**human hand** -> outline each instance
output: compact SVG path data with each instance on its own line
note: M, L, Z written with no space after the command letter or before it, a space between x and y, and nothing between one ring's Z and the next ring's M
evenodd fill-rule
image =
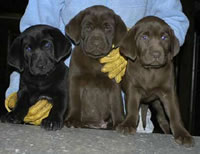
M52 103L51 105L47 100L43 99L44 100L39 100L37 103L30 107L28 112L24 119L25 124L26 123L29 123L35 125L40 125L43 119L46 119L44 118L48 117L50 111L52 107ZM17 97L17 93L14 93L12 94L7 98L5 102L5 106L9 113L10 112L11 112L15 106L16 105Z
M35 125L40 125L43 119L46 119L44 118L48 117L50 111L52 107L52 103L51 105L47 100L43 99L44 100L39 100L37 103L30 107L28 112L24 119L25 124L26 123L29 123Z

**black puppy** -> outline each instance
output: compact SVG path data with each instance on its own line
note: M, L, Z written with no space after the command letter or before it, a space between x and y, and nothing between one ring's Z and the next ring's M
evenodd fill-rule
M71 50L71 44L69 40L57 29L50 26L44 25L38 25L30 27L26 30L19 36L15 39L8 54L8 64L16 68L20 73L21 77L19 90L17 94L18 100L15 107L13 111L4 116L2 119L3 122L18 123L23 123L23 120L27 113L30 106L34 105L37 101L43 98L47 99L51 102L53 106L50 112L48 117L42 121L41 126L42 127L48 130L54 130L61 129L63 125L63 117L66 110L68 99L68 67L64 63L64 59L70 54Z
M108 78L106 74L101 72L102 66L99 61L99 58L106 56L110 52L112 48L112 44L117 45L126 32L126 27L121 18L117 15L110 9L103 6L93 6L82 11L72 19L66 27L66 32L70 37L77 45L74 49L72 54L72 58L70 63L69 76L69 98L70 96L68 116L66 123L67 127L79 127L102 128L107 128L111 125L112 128L115 128L123 119L123 110L121 92L120 86L115 81Z

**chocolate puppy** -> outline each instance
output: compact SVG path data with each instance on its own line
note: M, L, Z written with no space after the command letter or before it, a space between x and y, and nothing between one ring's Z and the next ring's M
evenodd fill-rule
M179 49L179 43L177 39L174 34L173 30L164 21L156 17L150 16L142 19L130 30L124 38L120 46L120 51L128 60L127 70L122 82L122 87L125 94L125 98L127 106L127 115L125 120L120 125L117 129L121 132L135 134L136 130L136 126L138 118L138 109L141 102L149 103L158 99L163 105L170 122L170 127L173 134L177 143L189 146L193 146L193 138L189 133L184 127L181 118L179 107L178 99L175 86L175 81L174 68L172 60L174 56L178 53Z
M108 78L106 74L101 72L102 65L99 61L99 58L106 56L111 50L113 44L117 45L126 32L126 27L124 23L119 16L115 14L112 10L103 6L92 6L82 11L73 18L66 26L66 34L73 40L76 45L72 54L70 65L69 76L69 99L70 97L68 115L66 121L66 125L69 127L78 127L101 128L106 129L110 128L112 129L123 121L123 108L121 92L120 86L115 81Z

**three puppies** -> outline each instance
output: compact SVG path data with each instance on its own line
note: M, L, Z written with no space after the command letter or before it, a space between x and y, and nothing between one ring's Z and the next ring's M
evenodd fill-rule
M69 40L57 29L50 26L44 25L37 25L31 27L27 29L19 36L15 39L8 54L8 64L14 67L19 71L21 76L20 81L20 85L18 93L17 92L18 99L16 103L16 106L13 111L4 116L2 119L3 122L18 123L23 123L24 118L26 115L30 106L34 105L37 101L44 98L51 102L53 106L50 112L48 117L42 121L41 126L42 127L48 130L54 130L61 129L63 125L63 120L65 112L67 107L68 97L68 68L64 63L64 58L70 54L71 50L71 44Z
M162 20L156 17L149 16L142 19L129 31L123 40L120 46L120 51L128 60L127 70L122 82L122 88L125 93L125 98L127 106L127 114L126 118L123 123L119 125L118 130L122 132L125 132L133 134L136 132L136 126L138 118L138 110L141 102L146 103L158 100L162 102L170 123L170 127L173 134L177 143L186 145L187 146L191 146L193 143L193 138L189 133L184 127L182 123L179 107L177 95L175 85L174 73L174 69L172 61L173 57L178 53L179 49L179 43L174 34L172 29Z
M66 124L69 127L79 127L102 128L106 129L111 128L115 128L118 124L122 122L123 118L123 107L120 86L115 81L108 78L107 75L101 72L101 68L102 66L99 61L99 58L106 56L111 50L113 44L117 45L122 37L124 36L127 30L125 25L119 16L115 14L112 10L103 6L93 6L82 11L72 19L66 27L66 32L69 36L75 43L77 45L72 53L72 56L70 64L69 77L70 82L69 85L69 97L70 97L68 114Z
M112 48L112 44L117 45L126 32L126 27L120 17L115 14L112 10L102 6L94 6L84 10L74 17L66 27L66 32L76 45L73 53L70 65L69 77L70 81L69 86L69 95L70 99L66 124L69 127L108 128L111 123L111 128L116 128L122 132L135 133L138 119L138 109L141 102L147 103L158 100L162 102L169 119L172 132L177 142L189 146L193 144L193 140L191 136L183 126L180 114L174 80L174 73L172 60L179 50L179 44L173 32L165 22L155 17L147 17L139 21L128 33L120 45L120 51L128 60L127 72L122 82L122 88L126 95L127 113L126 119L123 122L123 110L120 86L112 80L108 79L106 75L100 71L101 65L98 59L107 55ZM63 118L67 107L68 95L68 84L67 82L68 70L63 61L63 59L71 52L71 44L58 30L49 26L40 25L31 27L21 34L14 42L8 55L8 60L9 64L17 69L21 73L20 88L18 94L18 101L15 109L6 115L2 120L13 123L22 123L24 118L28 111L29 107L35 104L40 98L45 98L52 102L53 107L48 117L42 121L42 127L49 130L53 130L60 129L63 125Z

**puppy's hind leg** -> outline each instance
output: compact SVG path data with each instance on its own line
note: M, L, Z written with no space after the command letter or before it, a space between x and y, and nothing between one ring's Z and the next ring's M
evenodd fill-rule
M141 105L140 109L141 107L141 112L142 124L145 131L146 126L146 122L147 114L149 106L150 105L142 104Z
M83 127L82 123L81 122L81 104L80 93L80 89L76 87L78 86L75 84L72 84L72 81L71 84L73 85L69 86L71 87L69 91L69 105L67 113L67 117L65 121L65 125L68 127L74 127L76 128Z
M159 100L155 100L157 101L152 102L152 106L155 111L156 109L156 117L159 125L162 130L165 134L170 134L170 126L164 111L164 108L162 106L160 101Z
M113 124L113 128L115 129L119 124L123 122L124 118L124 114L123 105L122 99L121 92L119 88L115 88L115 92L112 92L112 94L110 94L111 100L110 98L111 102L111 116Z

